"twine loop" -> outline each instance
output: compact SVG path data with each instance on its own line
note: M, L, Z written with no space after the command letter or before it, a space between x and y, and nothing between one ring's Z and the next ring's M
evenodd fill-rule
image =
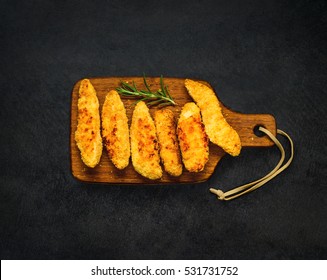
M290 157L287 162L283 165L285 158L285 152L284 148L280 142L270 131L263 127L259 127L259 130L265 133L276 145L279 149L281 154L281 158L276 166L273 170L263 177L257 180L244 185L242 185L226 192L219 189L210 188L210 192L216 195L219 200L225 200L225 201L234 199L252 191L253 191L262 186L271 180L287 168L291 163L293 159L294 153L294 147L293 142L291 138L288 134L281 130L277 128L277 134L281 135L287 138L290 144L291 149L290 152Z

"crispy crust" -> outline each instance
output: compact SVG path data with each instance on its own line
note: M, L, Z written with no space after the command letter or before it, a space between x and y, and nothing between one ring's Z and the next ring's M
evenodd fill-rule
M173 176L179 176L182 174L183 168L179 148L178 141L176 133L176 123L173 112L168 109L163 109L161 110L155 111L154 118L156 127L160 150L160 156L166 172Z
M94 168L99 162L101 157L102 151L102 141L100 131L100 123L99 102L94 87L88 79L85 79L80 82L78 105L78 121L77 128L75 132L75 138L76 142L81 154L81 158L84 163L89 167Z
M219 101L213 90L204 84L187 79L185 81L185 85L190 95L200 108L205 129L210 141L219 146L232 156L236 156L240 154L241 148L241 141L239 136L237 132L229 125L224 117L220 106Z
M115 90L111 90L107 95L102 108L102 134L104 146L105 146L109 157L113 164L119 169L123 169L128 166L129 162L130 154L130 147L129 136L128 119L126 115L126 111L123 103L120 98L119 94Z
M140 174L145 177L153 180L158 179L162 177L162 169L160 165L159 149L158 144L155 125L148 108L144 102L142 101L137 103L133 112L132 120L130 130L132 163L136 171Z
M209 144L208 138L205 132L204 126L201 120L200 110L196 104L192 102L186 103L182 109L178 123L177 129L179 142L183 161L186 169L191 172L199 172L204 169L205 165L209 158Z

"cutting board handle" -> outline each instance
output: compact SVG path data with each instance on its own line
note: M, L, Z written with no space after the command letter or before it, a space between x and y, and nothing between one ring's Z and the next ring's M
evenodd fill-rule
M223 109L223 113L226 119L231 125L232 127L236 129L241 139L242 147L269 147L274 145L274 142L267 136L262 133L257 133L258 127L262 126L271 132L276 137L276 123L275 119L272 115L268 114L245 114L236 112L229 109L222 105Z

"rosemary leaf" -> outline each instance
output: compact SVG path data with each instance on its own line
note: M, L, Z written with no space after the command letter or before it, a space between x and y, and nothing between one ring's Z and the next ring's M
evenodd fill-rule
M151 91L146 80L146 77L144 73L143 74L143 80L146 87L149 92L151 92Z

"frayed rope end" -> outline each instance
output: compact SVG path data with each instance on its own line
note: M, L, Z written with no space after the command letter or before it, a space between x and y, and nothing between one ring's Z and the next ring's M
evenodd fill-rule
M216 194L218 199L221 200L225 200L225 193L222 191L218 189L211 188L209 189L211 193Z

